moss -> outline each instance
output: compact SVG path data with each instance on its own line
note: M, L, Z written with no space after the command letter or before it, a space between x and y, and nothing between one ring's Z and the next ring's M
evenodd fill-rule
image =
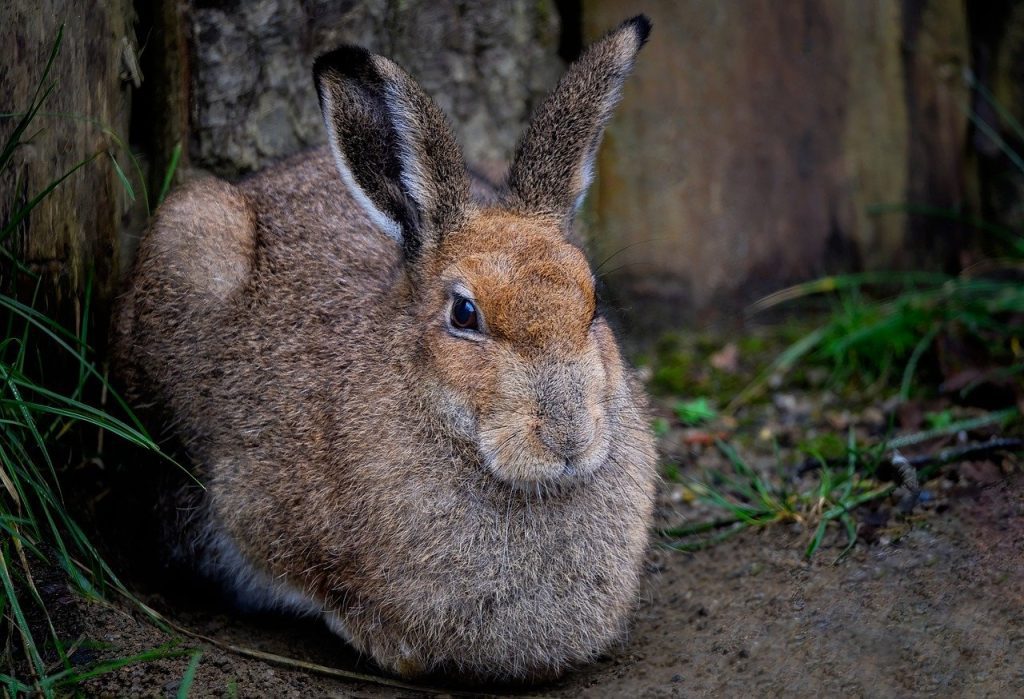
M841 459L847 452L847 445L844 438L835 433L830 432L809 438L799 443L798 449L811 457L827 460Z
M696 350L702 355L709 355L721 349L722 345L722 337L706 333L698 336L695 340Z
M651 421L651 430L655 437L660 439L668 433L669 429L669 423L665 418L657 417Z
M683 340L680 334L673 332L668 332L659 337L655 345L655 353L660 356L665 355L679 351L683 345Z
M768 350L769 344L765 337L758 335L748 335L739 339L737 346L742 357L755 356L760 354Z
M651 387L654 392L661 394L679 394L688 393L687 388L689 385L686 368L675 365L659 366L654 372L651 381Z
M680 394L688 392L694 386L690 376L692 367L692 355L676 349L666 352L659 352L651 382L652 389L663 394Z

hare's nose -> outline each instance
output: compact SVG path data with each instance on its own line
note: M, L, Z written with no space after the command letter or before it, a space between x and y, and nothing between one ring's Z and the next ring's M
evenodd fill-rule
M585 453L595 439L595 422L588 417L584 419L575 419L562 422L549 418L542 422L538 429L538 435L542 443L554 454L566 460L571 460Z
M595 439L598 423L588 407L586 377L582 367L571 364L551 364L538 371L536 385L537 412L539 419L537 426L537 435L546 448L563 459L570 460L586 452Z

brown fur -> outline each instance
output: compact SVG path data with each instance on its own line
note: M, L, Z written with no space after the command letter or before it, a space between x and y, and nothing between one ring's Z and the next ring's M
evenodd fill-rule
M350 127L345 114L325 114L354 191L343 188L327 151L303 156L235 187L208 179L175 192L162 207L140 250L115 326L116 359L134 400L157 403L185 444L207 489L196 494L194 552L204 570L254 605L286 605L322 613L329 624L384 666L404 675L439 669L479 677L522 678L548 676L595 657L623 634L636 594L651 512L655 457L640 390L628 376L610 329L595 308L593 278L583 254L564 237L571 212L535 206L510 183L506 207L479 209L465 197L464 166L453 174L452 141L416 86L390 62L366 55L352 76L338 59L321 64L317 77L332 109L363 109L374 117ZM552 100L576 99L587 124L607 117L591 103L614 101L621 79L587 96L586 85L563 81ZM631 64L645 28L634 19L593 50ZM447 322L453 291L473 297L483 322L480 334L454 333ZM576 164L566 165L561 200L573 207ZM599 125L581 132L588 145L571 158L593 157ZM368 158L387 165L387 177L359 165L366 149L382 149ZM355 146L338 129L381 129ZM400 236L400 246L379 232L381 220Z

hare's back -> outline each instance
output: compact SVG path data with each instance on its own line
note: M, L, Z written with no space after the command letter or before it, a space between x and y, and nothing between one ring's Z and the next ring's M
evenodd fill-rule
M341 180L328 149L320 149L290 159L237 185L252 205L256 217L257 259L265 257L266 266L294 291L362 298L379 293L389 284L396 268L398 249L396 244L373 225L354 201Z
M234 185L208 177L178 188L159 209L153 225L141 241L133 273L120 302L114 325L114 348L123 378L132 395L158 396L158 401L171 404L170 414L180 421L185 413L203 413L208 405L236 400L245 405L257 400L258 387L280 376L314 376L334 369L333 365L295 367L295 361L332 361L358 343L365 347L365 309L389 287L399 253L396 244L372 226L351 200L327 150L301 155ZM197 424L209 421L200 415Z

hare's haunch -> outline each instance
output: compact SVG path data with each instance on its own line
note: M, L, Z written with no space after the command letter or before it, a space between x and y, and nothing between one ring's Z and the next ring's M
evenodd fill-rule
M115 320L115 361L133 400L155 405L187 452L205 489L184 492L181 553L248 607L283 607L321 615L332 628L385 667L405 675L437 671L492 678L541 678L594 658L622 635L637 594L651 511L656 461L641 389L634 384L595 300L594 276L571 234L572 219L590 183L600 136L651 25L637 16L586 50L537 111L515 154L505 188L493 206L473 202L464 158L445 118L433 101L394 62L348 46L317 59L314 72L330 145L235 185L209 179L187 185L165 201L144 241Z

